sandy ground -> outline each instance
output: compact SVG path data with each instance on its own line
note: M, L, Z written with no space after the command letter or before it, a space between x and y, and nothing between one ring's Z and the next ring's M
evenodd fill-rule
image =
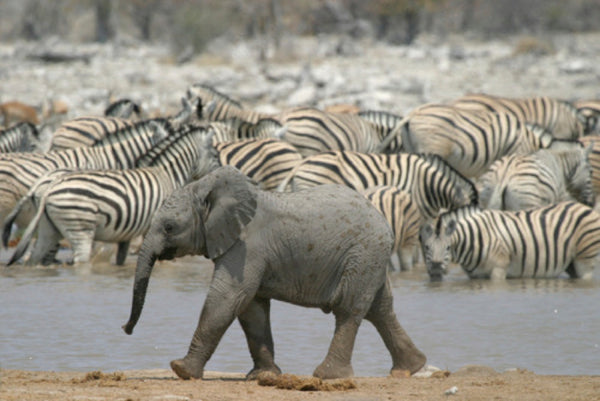
M600 400L600 376L545 376L526 371L513 371L498 373L486 367L465 367L453 373L439 372L428 378L357 377L350 380L327 381L325 390L294 390L262 385L255 381L246 382L241 374L207 372L204 380L183 381L178 379L169 370L154 370L115 372L37 372L14 370L0 370L0 399L4 401L55 400L259 400L269 401L274 400L428 400L514 400L525 401L532 400L557 401L576 400L589 401ZM311 377L295 378L311 384Z

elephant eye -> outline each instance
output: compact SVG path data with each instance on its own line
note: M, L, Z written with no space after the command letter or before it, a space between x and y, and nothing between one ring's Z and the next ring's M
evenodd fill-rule
M174 226L172 222L165 222L164 226L164 231L167 233L172 233L174 229Z

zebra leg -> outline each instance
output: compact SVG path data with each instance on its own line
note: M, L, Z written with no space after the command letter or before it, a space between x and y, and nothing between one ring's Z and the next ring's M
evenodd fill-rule
M567 272L571 278L578 278L586 280L592 280L593 276L594 267L600 263L600 254L599 254L592 258L577 259L567 268Z
M37 239L33 247L31 255L27 262L27 265L36 265L40 264L47 265L55 263L55 256L59 247L59 242L63 236L61 234L56 228L46 217L42 217L38 226Z
M82 263L89 262L90 258L95 234L94 230L78 230L76 231L68 231L64 233L66 238L68 239L71 244L73 251L73 263Z
M373 324L379 333L391 355L393 364L391 372L398 371L408 371L412 374L416 372L424 366L426 361L426 357L414 344L397 319L393 309L393 298L388 280L385 285L379 290L374 300L370 309L365 318Z
M125 261L128 254L129 244L130 246L130 241L124 241L118 243L118 249L116 259L116 265L121 266L123 265Z
M402 271L403 269L403 267L400 259L398 253L395 253L395 252L391 254L390 259L390 264L393 271Z
M249 380L254 380L261 372L268 371L279 375L281 371L274 361L274 346L272 336L270 321L270 300L263 298L254 298L243 312L237 316L246 337L250 353L254 363L253 369L245 376Z
M403 247L398 249L397 254L401 262L401 267L403 271L407 271L412 270L414 262L414 256L415 250L414 252L415 245L408 245L410 246Z

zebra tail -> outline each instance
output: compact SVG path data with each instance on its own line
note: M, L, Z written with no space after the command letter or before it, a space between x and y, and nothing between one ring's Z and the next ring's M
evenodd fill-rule
M24 254L27 249L36 230L43 214L45 209L46 198L45 194L40 201L38 208L35 215L27 227L15 249L15 251L10 259L7 263L7 267L11 265L20 259ZM24 197L19 201L21 202L25 197ZM4 228L6 231L6 224ZM3 236L4 238L4 231Z
M287 188L292 178L294 177L295 173L295 169L291 169L282 181L276 188L276 192L286 192L286 188Z
M390 144L394 139L396 137L401 134L404 127L409 121L409 116L405 116L394 128L380 143L377 147L376 152L380 153L384 151Z
M3 223L2 236L2 244L6 249L9 243L13 225L23 206L30 198L30 193L20 198L16 204L11 211L6 217Z

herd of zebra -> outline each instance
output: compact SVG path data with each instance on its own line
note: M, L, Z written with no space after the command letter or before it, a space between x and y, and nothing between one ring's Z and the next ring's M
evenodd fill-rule
M593 209L600 190L600 99L571 102L545 97L514 99L481 94L466 95L450 102L425 104L402 116L385 111L332 112L310 107L295 107L271 115L249 109L206 84L194 84L187 88L180 112L166 117L142 118L139 106L126 98L109 105L104 116L80 117L67 121L54 131L49 143L40 143L35 124L19 123L0 132L0 218L3 222L2 242L6 248L15 232L22 234L8 263L24 259L26 264L53 264L63 237L73 249L73 262L89 262L94 241L118 243L116 264L124 264L131 240L146 233L153 215L170 193L222 165L233 165L265 190L284 192L325 184L341 184L361 192L386 217L396 237L390 264L397 270L408 270L422 260L432 280L442 278L451 263L459 263L469 277L501 278L526 277L557 277L564 272L571 277L590 278L600 258L600 214Z

